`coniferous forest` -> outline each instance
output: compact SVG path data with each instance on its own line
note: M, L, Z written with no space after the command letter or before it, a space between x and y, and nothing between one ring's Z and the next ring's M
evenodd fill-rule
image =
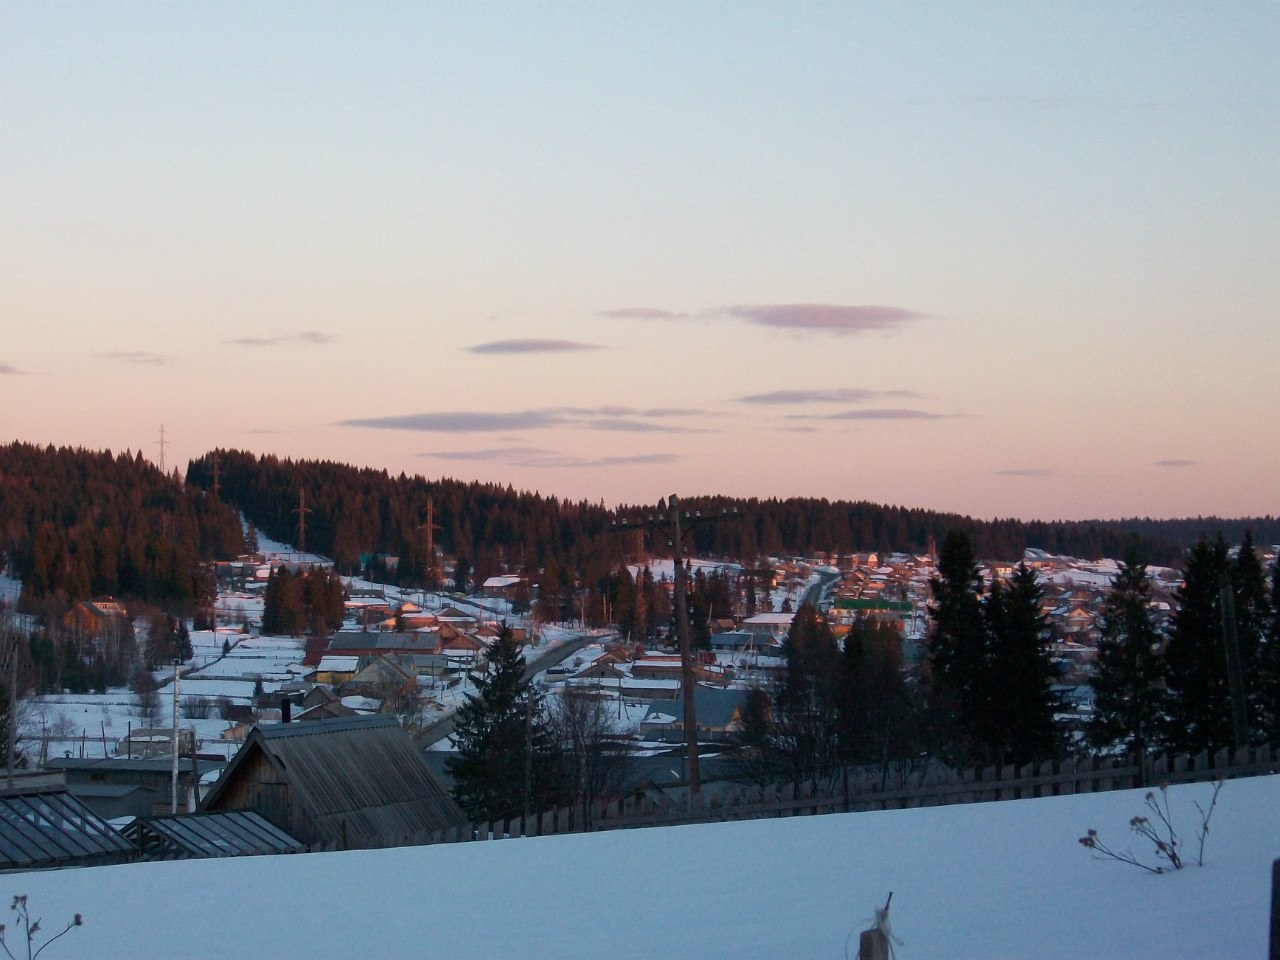
M568 501L495 484L405 476L326 461L291 460L239 451L216 451L190 462L187 483L211 491L216 462L218 494L274 540L297 543L300 495L305 490L306 548L333 557L342 572L354 572L362 554L391 554L398 557L401 580L426 577L425 525L431 500L434 544L465 562L477 582L504 569L539 569L551 562L588 577L595 569L611 570L624 555L667 553L665 530L618 535L610 527L617 519L647 516L661 504L617 505ZM951 530L967 534L978 557L1017 559L1027 547L1088 559L1122 556L1135 536L1148 563L1176 565L1198 537L1222 535L1234 543L1249 529L1259 542L1280 542L1280 519L1270 517L1235 520L1204 518L1165 521L1145 519L1063 522L977 519L961 515L849 500L731 498L682 494L682 509L712 514L736 510L737 521L696 526L690 533L697 554L751 561L760 556L806 556L864 551L921 553Z
M371 555L396 555L398 581L424 585L435 572L425 554L429 501L433 543L475 583L500 572L539 570L566 581L594 582L612 575L624 558L668 553L664 528L616 531L615 520L647 516L665 504L617 505L569 501L496 484L405 476L328 461L293 460L239 451L213 452L189 463L185 484L176 475L165 475L139 454L13 443L0 447L0 551L15 577L24 581L22 605L31 610L53 597L62 603L104 594L142 601L187 615L205 600L209 587L200 562L234 557L244 548L240 515L272 538L296 544L301 497L305 495L306 548L333 557L342 573L356 572ZM695 526L690 533L694 553L750 563L760 556L830 554L872 550L922 552L953 530L968 536L978 557L1015 559L1028 547L1084 558L1125 555L1135 537L1146 563L1177 565L1198 538L1222 536L1235 543L1249 530L1257 543L1280 542L1280 520L1270 517L1226 521L1213 518L1065 522L993 520L851 500L730 498L698 495L682 499L685 511L736 512L735 521Z
M185 616L211 597L212 580L202 572L201 561L232 558L241 551L243 539L239 516L233 507L181 481L176 472L168 477L139 454L37 446L17 442L0 447L0 548L14 576L24 582L20 606L34 612L51 599L62 604L105 594L145 602Z

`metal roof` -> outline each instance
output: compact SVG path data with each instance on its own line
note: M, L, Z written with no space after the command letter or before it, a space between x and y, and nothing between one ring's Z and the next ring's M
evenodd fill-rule
M126 829L126 834L137 842L145 859L203 858L289 853L305 850L303 844L252 811L226 811L222 812L153 817L139 820Z
M288 786L293 801L327 841L339 841L352 846L373 845L468 824L465 816L433 774L410 737L392 716L354 716L300 723L257 726L204 801L203 810L222 810L223 797L231 795L240 770L250 770L252 757L261 751Z
M131 844L108 824L80 802L65 792L47 792L0 797L0 870L9 870L119 862L130 859L133 852Z

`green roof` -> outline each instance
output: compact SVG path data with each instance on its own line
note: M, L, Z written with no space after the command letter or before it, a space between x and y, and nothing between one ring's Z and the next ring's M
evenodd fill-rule
M837 597L834 603L834 609L841 610L864 611L890 611L900 613L910 613L913 605L908 601L898 601L879 598L861 598Z

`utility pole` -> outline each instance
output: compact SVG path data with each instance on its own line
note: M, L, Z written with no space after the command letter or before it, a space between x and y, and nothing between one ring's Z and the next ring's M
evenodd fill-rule
M6 620L3 625L8 643L8 696L6 772L8 789L12 792L13 786L16 750L17 726L16 722L18 709L17 698L18 644L18 630L14 624Z
M691 800L700 793L701 789L696 721L696 678L692 655L688 605L683 556L679 501L676 495L672 494L667 504L671 513L671 540L674 564L674 600L676 608L676 624L682 670L682 695L684 702L684 717L688 778Z
M180 749L179 745L180 735L179 692L181 661L175 657L174 664L172 701L171 764L171 814L178 814L178 794Z
M678 496L674 493L667 499L667 509L638 522L615 524L615 529L628 530L636 526L661 526L669 523L668 531L669 543L673 550L674 573L674 599L677 637L682 667L681 687L684 704L683 710L688 783L692 802L701 792L695 697L697 684L692 653L686 579L683 550L683 536L698 524L727 519L737 519L737 511L723 511L718 515L682 512Z
M1237 627L1234 591L1229 577L1224 573L1220 581L1220 600L1223 635L1234 744L1237 751L1247 749L1249 745L1247 710Z

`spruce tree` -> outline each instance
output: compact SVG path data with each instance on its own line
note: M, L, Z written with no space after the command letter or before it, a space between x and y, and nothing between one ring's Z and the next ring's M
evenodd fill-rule
M1229 566L1235 604L1235 615L1239 648L1246 689L1251 741L1262 744L1270 739L1271 716L1276 709L1276 701L1267 689L1268 653L1266 647L1269 631L1273 622L1273 613L1264 573L1254 546L1251 532L1246 531L1240 546Z
M829 624L810 603L803 603L796 613L783 646L783 654L787 664L786 676L776 693L774 707L775 727L779 735L785 778L797 783L830 774L842 760L837 709L840 681L839 651Z
M1271 745L1280 745L1280 557L1272 566L1272 576L1270 606L1270 621L1266 638L1259 652L1256 680L1265 705L1259 720L1265 738Z
M1167 667L1166 742L1172 751L1193 753L1230 746L1233 742L1230 701L1226 674L1219 584L1228 570L1228 551L1225 539L1220 536L1212 541L1201 538L1188 553L1184 571L1184 579L1176 594L1176 604L1165 659Z
M980 749L988 723L990 687L987 681L990 653L980 597L982 583L969 537L962 532L952 531L947 534L939 557L938 576L930 580L933 600L930 609L932 621L928 642L928 693L935 733L941 748L954 760L961 762L970 758Z
M1089 730L1090 741L1097 748L1122 747L1127 755L1142 758L1161 742L1165 693L1165 663L1161 648L1164 638L1151 617L1152 585L1145 564L1139 559L1136 546L1131 546L1109 591L1103 609L1095 675L1093 681L1096 698L1094 717Z
M838 706L842 752L848 761L885 764L918 752L920 747L918 713L903 669L902 636L893 625L859 617L843 641L841 660L841 685Z
M477 693L468 695L456 714L454 738L459 752L446 760L446 768L454 780L453 797L474 822L492 822L543 811L564 800L564 778L559 750L550 733L543 705L536 689L523 679L525 661L511 630L505 625L488 653L483 674L472 677Z
M1020 564L1006 589L994 583L986 604L990 647L989 668L985 679L987 703L982 739L990 755L1003 763L1023 764L1052 758L1059 752L1059 739L1054 715L1061 709L1060 699L1051 688L1054 671L1046 644L1047 632L1046 620L1040 608L1043 593L1033 570Z

